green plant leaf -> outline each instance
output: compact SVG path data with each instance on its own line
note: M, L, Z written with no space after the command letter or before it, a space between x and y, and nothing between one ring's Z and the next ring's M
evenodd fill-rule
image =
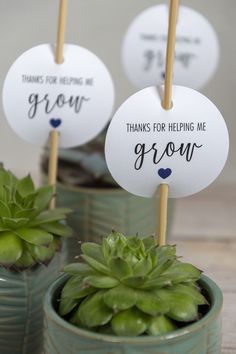
M22 202L19 204L23 207L21 208L28 209L32 209L34 206L34 201L37 195L37 192L33 192L35 193L29 194L23 198Z
M146 331L148 323L148 316L146 316L140 311L137 309L133 308L131 309L125 310L117 314L112 318L111 325L112 329L116 335L121 336L136 336L140 335Z
M106 289L108 288L112 288L118 285L119 283L120 282L116 279L112 277L100 275L91 275L83 279L84 284L87 284L96 288Z
M11 212L7 204L1 200L0 201L0 215L3 219L3 217L9 217L7 218L11 217Z
M198 307L194 301L191 296L186 294L173 292L169 289L169 290L165 289L161 289L156 291L156 294L165 301L168 301L168 304L170 308L169 313L168 311L167 316L174 320L182 322L189 322L194 321L198 319Z
M81 277L79 276L73 276L68 280L63 289L61 294L61 298L63 299L65 298L77 300L81 299L95 292L97 290L96 289L90 286L85 286Z
M24 218L31 219L33 217L35 210L36 209L33 208L29 209L21 209L16 212L15 215L16 218Z
M113 314L112 310L107 307L103 301L103 297L104 291L100 291L96 293L83 300L79 307L78 312L78 314L79 318L83 325L89 328L93 327L100 326L107 324L111 319Z
M22 197L25 197L34 193L35 191L35 189L34 184L30 175L29 175L18 181L17 188L18 191Z
M186 263L178 262L176 260L176 262L172 264L172 266L168 268L164 273L163 271L163 276L165 276L171 279L173 284L176 284L182 282L188 282L197 281L200 277L201 273L197 268L190 264Z
M2 186L6 185L10 185L11 181L10 173L3 168L1 166L0 171L0 185Z
M15 263L21 257L23 250L22 242L18 236L10 232L2 232L0 235L0 263L4 265L10 265Z
M15 264L15 266L21 269L25 269L31 267L36 263L35 261L28 250L26 249L24 249L22 254L21 256Z
M148 236L150 237L146 237L142 238L142 241L146 251L149 251L150 249L155 247L156 249L157 244L156 246L156 241L154 237L155 236Z
M135 275L136 276L144 276L150 272L152 268L152 261L150 257L151 256L147 256L147 257L142 259L135 264L133 268L133 272Z
M33 228L21 228L17 229L17 235L19 235L19 237L25 241L35 245L46 245L50 244L53 240L53 236L45 231L41 229Z
M168 270L175 261L175 258L171 258L173 259L168 259L164 262L165 263L159 264L149 273L149 277L153 279L156 278L157 278L161 275L167 270Z
M166 276L158 276L160 277L150 278L146 278L146 279L140 287L142 289L156 289L172 285L172 282L170 278Z
M14 230L24 226L29 222L29 219L25 218L13 218L3 217L2 219L5 226L6 227Z
M71 211L71 209L65 208L57 208L53 210L48 210L43 212L35 219L30 223L30 226L37 226L42 224L49 223L66 219L66 214L70 213Z
M44 224L41 224L40 227L44 230L52 234L62 237L69 237L72 235L73 231L70 227L65 224L61 223L57 221L55 222L48 223Z
M90 242L86 242L81 245L81 249L83 253L84 254L104 265L106 265L105 259L103 255L102 248L101 246L95 243Z
M176 247L171 245L165 245L163 246L158 246L156 250L158 258L158 265L161 265L166 262L167 259L176 259Z
M186 284L178 284L171 287L172 292L176 292L180 294L185 294L190 296L197 305L201 305L208 304L208 303L204 296L200 293L199 289L195 286L190 285Z
M138 290L140 291L136 291L137 293L137 297L136 306L143 312L150 315L154 316L161 315L167 313L170 309L170 308L167 301L165 301L156 295L154 292L144 291Z
M132 268L131 267L128 262L123 259L119 257L114 257L116 258L111 258L109 262L109 267L113 275L120 280L122 280L132 276L133 274Z
M107 275L110 275L110 271L108 267L105 266L99 262L92 258L88 256L83 254L82 256L81 254L81 258L88 264L96 271L100 272Z
M61 299L59 305L59 314L62 316L64 316L71 312L78 304L78 302L77 300L68 298L63 298L65 299Z
M176 330L177 327L176 326L170 319L165 316L159 316L151 318L150 322L149 322L147 331L149 335L156 336L165 334L173 331Z
M34 202L34 206L37 210L37 214L38 213L47 208L49 204L49 203L53 197L54 191L54 187L52 186L43 186L37 190L37 195Z
M56 250L56 246L55 242L51 242L48 247L44 246L36 245L30 243L26 243L27 248L29 251L32 257L36 262L37 263L41 263L48 264L55 254Z
M121 284L105 292L103 296L103 299L106 305L110 308L115 311L125 310L130 308L134 306L136 303L136 293L134 289L125 286Z
M83 276L87 276L94 272L94 270L88 265L84 263L78 262L76 263L72 263L68 265L66 265L63 269L64 272L71 275Z
M139 276L137 277L130 277L126 279L123 279L122 282L124 284L131 287L136 288L141 288L146 281L147 279L147 277L143 276Z

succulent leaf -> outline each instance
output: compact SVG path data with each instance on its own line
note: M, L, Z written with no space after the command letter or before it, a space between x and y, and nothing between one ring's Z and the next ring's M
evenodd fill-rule
M190 282L195 281L199 279L201 273L197 268L190 264L186 263L182 263L178 261L176 261L176 262L172 264L172 266L167 269L167 270L163 272L163 275L169 277L172 281L173 284L177 284L181 282Z
M121 284L109 290L104 293L103 298L104 301L107 306L115 311L125 310L130 308L134 306L136 303L136 299L137 295L134 289L125 286Z
M16 232L19 237L23 240L32 244L37 245L46 245L50 244L53 240L53 236L45 231L40 229L34 228L19 228Z
M64 237L70 237L73 231L72 230L70 227L61 223L56 222L52 222L50 223L46 223L41 225L41 228L49 233L53 234L57 236Z
M14 230L26 225L29 221L29 219L27 218L13 218L3 217L2 219L3 223L6 228Z
M28 196L33 194L35 190L34 184L30 175L27 176L20 180L19 181L17 185L17 189L21 196L24 197Z
M78 312L78 316L80 320L83 325L89 328L99 326L105 325L107 323L111 320L113 314L112 310L108 308L105 304L103 300L103 297L104 291L100 291L96 293L83 300L79 307Z
M148 324L148 317L143 314L142 312L137 309L133 308L126 310L120 312L113 317L111 323L112 330L119 336L137 336L145 332L147 328Z
M120 280L122 280L129 277L133 275L133 272L131 267L127 261L119 257L114 257L110 259L109 264L109 268L114 276Z
M84 279L84 283L96 288L106 289L108 288L112 288L118 285L119 283L120 282L116 279L112 277L100 275L91 275L85 278Z
M67 273L67 274L79 276L86 276L90 275L93 270L91 270L91 267L85 263L71 263L73 264L66 265L63 269L63 271Z
M173 331L176 329L176 325L167 317L163 315L161 316L154 317L150 320L147 331L149 335L157 336L158 335L162 335Z
M62 299L66 299L64 298L71 299L78 299L76 300L82 299L82 298L95 292L97 290L91 286L87 285L86 286L83 282L83 280L80 276L76 276L76 277L69 279L69 280L66 285L63 289L61 296Z
M198 317L198 306L190 295L182 293L173 292L169 289L160 289L162 290L157 290L156 294L165 301L168 301L169 307L170 308L167 314L170 318L177 321L186 322L195 321Z
M81 257L84 261L90 265L94 270L102 273L105 274L109 275L110 273L109 268L105 266L99 262L92 258L88 256L83 254Z
M150 315L155 316L167 313L170 309L168 302L159 297L153 292L145 291L139 291L141 290L137 291L137 298L136 305L138 309L145 313Z
M37 195L34 202L34 207L36 208L37 212L38 213L47 208L53 196L54 192L54 190L53 186L46 186L39 188L37 192Z
M66 208L59 208L52 210L48 210L43 212L32 221L30 223L31 226L38 226L43 224L52 222L56 221L60 221L66 219L66 214L67 214L72 211L71 210Z
M33 258L30 252L26 249L24 249L22 254L20 258L16 261L15 265L20 269L25 269L29 267L30 267L36 263L36 262Z
M101 246L95 243L90 242L86 242L81 245L81 249L82 251L85 255L90 257L102 264L106 265L105 259L103 255L102 248Z
M1 232L0 237L0 264L9 266L13 264L20 259L21 255L22 255L23 249L22 243L19 237L13 233L11 232Z
M11 212L6 202L5 202L1 200L0 201L0 215L3 219L3 217L9 217L7 218L11 217Z
M71 312L77 305L78 307L78 301L74 299L66 298L62 298L59 304L59 314L62 316L64 316Z

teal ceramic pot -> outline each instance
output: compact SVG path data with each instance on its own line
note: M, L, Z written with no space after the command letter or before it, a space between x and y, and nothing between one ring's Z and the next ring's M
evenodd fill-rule
M222 297L222 293L218 286L210 279L203 275L200 281L201 285L207 292L211 305L209 312L200 320L195 323L166 335L156 337L146 336L132 338L128 337L120 337L98 334L80 329L68 323L57 314L55 310L58 296L68 276L62 276L50 287L46 295L44 306L45 318L45 354L148 354L221 354L221 321Z
M99 243L101 237L109 233L113 229L128 235L136 235L137 233L142 236L154 234L156 229L157 219L157 199L144 198L135 196L119 188L105 188L107 189L97 188L72 187L58 183L57 188L57 206L70 207L74 212L68 216L67 223L74 229L75 233L74 237L69 240L68 253L69 261L73 261L74 257L80 253L79 242L90 241ZM170 226L173 213L173 204L170 200L169 205L168 221Z
M0 354L42 354L43 338L43 298L48 287L55 280L64 264L65 255L58 252L48 266L42 265L35 266L34 268L19 272L10 271L0 266Z

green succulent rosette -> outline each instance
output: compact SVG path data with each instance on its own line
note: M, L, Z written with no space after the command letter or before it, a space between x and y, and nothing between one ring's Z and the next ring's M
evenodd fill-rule
M66 266L64 270L70 277L62 289L59 307L59 314L76 326L94 331L121 336L158 335L167 333L185 324L199 319L199 306L208 304L206 300L202 294L197 283L200 277L201 273L197 268L190 264L181 262L176 255L176 246L157 246L154 237L126 237L119 233L113 232L103 239L102 245L91 243L82 243L82 262L74 263Z
M66 214L71 211L68 209L59 208L52 210L47 209L50 201L54 196L53 186L47 186L36 189L32 180L29 175L21 179L19 179L10 172L1 167L0 170L0 265L9 268L21 270L41 263L48 264L55 254L61 247L61 238L71 236L71 229L62 221L66 219Z

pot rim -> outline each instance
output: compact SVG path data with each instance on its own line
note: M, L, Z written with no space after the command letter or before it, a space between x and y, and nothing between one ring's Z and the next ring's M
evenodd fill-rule
M93 340L100 340L104 342L116 343L137 344L135 345L148 343L157 344L169 341L176 341L183 338L183 336L187 336L196 332L203 327L205 327L215 319L222 309L223 301L223 295L221 290L215 282L205 275L201 275L200 282L203 288L206 290L210 297L211 301L211 307L207 314L203 318L196 322L185 327L176 330L167 334L158 336L148 336L132 337L108 335L85 330L75 326L64 320L54 309L52 305L52 299L59 286L61 286L68 276L65 274L61 276L49 287L44 300L44 311L45 317L49 317L53 322L64 329L82 337Z

